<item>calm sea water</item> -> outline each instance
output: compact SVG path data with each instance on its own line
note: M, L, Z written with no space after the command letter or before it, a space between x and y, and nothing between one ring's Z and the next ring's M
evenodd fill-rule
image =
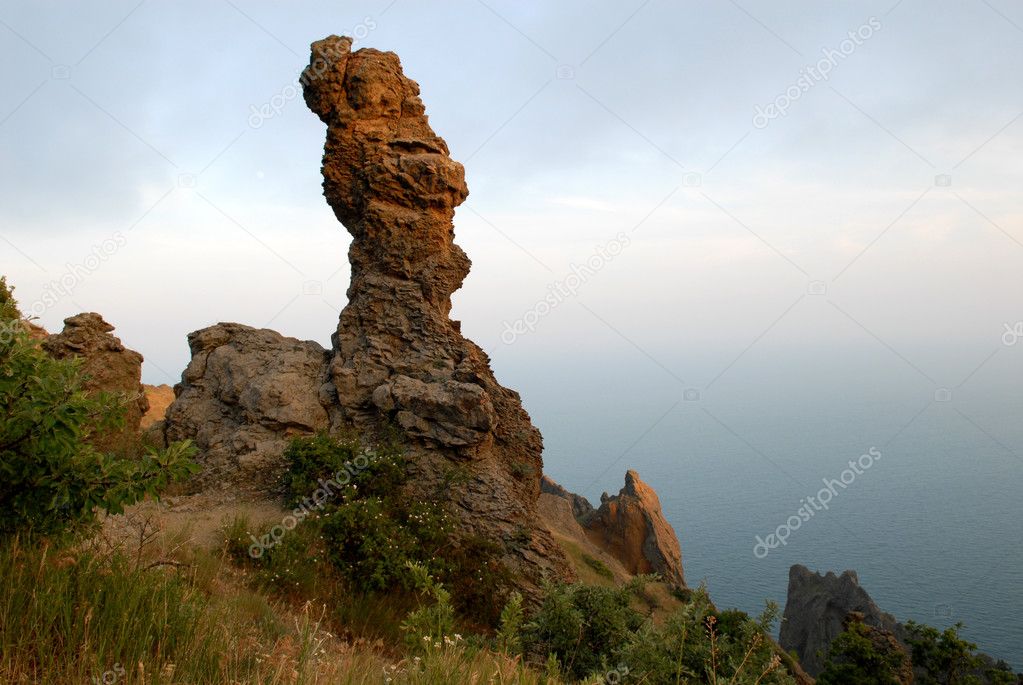
M967 383L942 394L897 364L878 373L875 351L813 360L762 355L761 360L685 399L685 387L652 365L639 364L623 349L621 358L611 362L582 355L499 368L501 380L521 391L528 409L545 436L545 471L566 487L597 501L601 491L617 492L628 467L657 489L666 515L680 537L688 583L705 582L716 604L758 613L769 598L784 606L789 565L800 563L819 571L853 569L877 604L901 620L913 619L942 628L962 620L966 637L1023 672L1023 400L1019 356L998 355ZM766 536L798 511L804 497L818 493L824 478L838 478L849 463L874 446L883 456L790 536L786 544L757 559L753 551L756 535Z

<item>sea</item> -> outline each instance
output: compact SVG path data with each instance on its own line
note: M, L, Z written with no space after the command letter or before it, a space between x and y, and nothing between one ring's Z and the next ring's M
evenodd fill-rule
M992 347L992 353L950 363L947 386L935 385L880 346L822 350L759 349L724 374L694 365L683 375L672 371L685 363L667 351L642 355L625 342L615 350L578 349L539 356L494 363L501 382L518 390L545 440L545 471L565 487L598 503L601 492L617 493L629 468L657 490L665 515L679 536L687 581L692 587L704 583L717 606L759 614L770 600L784 608L789 566L799 563L819 572L852 570L878 605L901 621L912 620L943 628L962 622L962 635L987 653L1023 672L1023 401L1020 350ZM823 494L828 481L833 494Z

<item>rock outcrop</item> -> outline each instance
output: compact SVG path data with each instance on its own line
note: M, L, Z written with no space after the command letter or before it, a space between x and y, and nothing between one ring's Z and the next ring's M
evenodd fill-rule
M140 428L144 431L153 425L164 420L168 408L175 398L174 391L171 386L164 384L157 386L143 384L143 388L149 405L148 409L141 419Z
M586 498L570 492L545 474L541 480L541 493L548 494L566 500L570 503L571 511L576 520L581 524L588 522L596 510Z
M600 508L595 509L585 497L572 493L545 475L540 483L544 498L556 498L565 502L565 507L557 507L553 502L545 504L545 513L562 533L568 528L562 521L561 509L573 516L580 531L584 531L587 541L611 556L630 575L657 573L671 587L686 588L680 545L674 530L664 517L659 500L654 490L641 480L637 472L630 470L626 473L624 488L615 496L602 495Z
M192 358L175 390L175 399L168 409L163 430L167 441L191 439L198 448L203 469L197 477L197 484L204 489L227 490L236 494L264 494L276 492L285 467L281 457L290 437L328 429L328 413L318 398L324 381L328 352L317 343L285 337L271 330L257 329L234 323L221 323L188 335Z
M611 552L631 574L657 573L669 584L681 588L686 588L680 546L674 530L664 517L659 500L654 490L641 480L635 471L629 469L625 478L625 485L617 496L602 495L600 507L589 517L585 524L589 538Z
M333 211L353 236L349 254L353 276L330 350L235 324L221 324L189 335L192 357L168 411L163 433L166 440L192 439L200 449L202 486L272 492L274 480L284 469L280 455L289 436L321 430L355 432L370 441L397 428L414 460L410 498L444 493L461 534L503 543L503 560L529 598L537 596L542 577L571 579L573 572L550 533L538 520L536 508L540 490L542 439L514 392L497 384L484 351L461 335L459 323L450 319L451 296L469 272L470 260L454 242L453 213L468 194L463 169L429 125L416 83L404 76L397 55L370 49L351 52L351 39L333 36L312 45L311 63L302 75L305 101L327 126L322 170L324 194Z
M861 616L863 624L894 635L900 642L904 640L904 630L893 616L882 611L860 585L856 573L848 570L839 575L829 571L826 575L812 572L803 565L795 565L790 568L787 600L781 626L779 644L787 651L795 651L804 669L815 678L822 670L829 645L841 632L849 614L855 612Z
M138 434L141 418L149 406L141 382L142 355L125 347L118 338L110 333L115 329L97 313L82 313L65 319L63 332L42 338L37 332L42 330L33 331L34 337L41 337L41 346L49 355L59 359L74 357L82 359L82 369L85 379L82 388L88 392L108 392L118 394L125 410L125 423L122 430L93 437L92 442L101 449L116 449L130 445Z
M518 394L497 384L484 351L461 335L459 323L449 319L452 293L460 287L470 268L470 260L454 242L453 214L468 194L462 165L451 159L447 145L430 127L416 82L405 77L397 55L367 48L351 53L351 39L333 36L313 44L310 64L302 76L305 101L327 126L322 169L326 201L354 238L349 251L352 279L333 343L325 395L340 409L339 422L370 434L392 424L400 428L416 458L415 484L424 493L446 488L462 532L505 543L505 563L534 590L543 576L565 577L570 569L546 528L537 524L536 505L540 492L542 438L522 406ZM453 480L448 476L457 469L464 476Z

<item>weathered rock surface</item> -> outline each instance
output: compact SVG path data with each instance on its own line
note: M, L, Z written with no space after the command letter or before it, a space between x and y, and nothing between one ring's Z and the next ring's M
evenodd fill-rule
M335 421L370 435L391 424L400 427L417 458L414 482L424 493L446 487L463 532L506 543L505 563L533 590L543 576L562 577L569 573L567 563L546 528L537 523L536 506L540 491L542 438L522 406L518 394L497 384L484 351L461 335L459 323L449 319L452 293L462 285L471 261L454 242L453 215L468 194L462 165L450 158L447 144L431 130L416 82L405 77L397 55L367 48L351 53L351 39L333 36L313 44L310 64L303 74L305 101L327 126L322 172L325 199L353 237L349 253L353 277L333 343L327 383L322 395L340 410ZM451 481L455 469L465 476Z
M865 625L891 633L900 641L904 640L904 630L893 616L882 611L860 585L856 573L848 570L839 575L829 571L826 575L812 572L803 565L795 565L790 568L787 600L781 626L779 643L784 650L796 652L804 669L815 678L822 670L829 645L842 631L847 616L854 611L860 614Z
M567 500L570 504L571 510L574 517L581 525L587 522L595 511L591 503L584 497L570 492L545 474L541 481L541 492L550 495Z
M154 424L164 420L168 408L175 398L174 391L171 386L164 384L157 386L143 384L143 388L149 405L148 409L141 419L140 428L144 431Z
M568 562L535 511L540 491L542 438L522 407L518 394L497 384L484 351L461 336L459 323L449 319L451 296L468 273L470 261L453 240L453 211L467 197L463 166L451 159L445 142L430 129L417 84L404 76L396 54L367 49L351 52L351 39L333 36L313 44L311 62L302 77L306 102L327 126L322 170L324 194L334 213L354 237L349 252L353 278L330 350L235 324L221 324L189 335L192 357L167 414L163 433L167 441L191 438L200 449L202 486L270 492L284 465L279 457L291 435L322 430L355 431L370 440L397 426L415 462L410 497L445 493L461 532L504 544L503 560L528 596L536 597L542 577L571 578Z
M324 379L328 352L317 343L285 337L273 331L231 323L221 323L188 335L192 358L175 390L176 398L167 410L164 431L167 441L191 439L198 448L203 470L196 478L203 488L267 494L275 491L284 466L281 456L291 437L327 429L329 425L328 413L318 399Z
M149 406L141 382L142 355L125 347L118 338L110 333L115 329L97 313L81 313L64 320L63 332L42 338L40 332L46 333L37 327L32 331L33 337L41 338L41 346L50 355L59 359L77 357L82 359L82 370L85 377L83 388L88 392L109 392L119 394L125 410L125 425L121 431L94 437L92 441L100 449L116 449L130 444L138 434L141 418Z
M602 495L600 507L590 516L585 525L590 539L611 552L631 574L658 573L668 584L681 588L686 587L680 547L674 530L664 517L659 500L654 490L641 480L635 471L629 470L626 475L624 488L615 496Z

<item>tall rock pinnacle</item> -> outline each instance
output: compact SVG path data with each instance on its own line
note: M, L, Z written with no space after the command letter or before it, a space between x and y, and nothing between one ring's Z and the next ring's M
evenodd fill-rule
M324 194L333 211L353 236L349 254L352 270L348 302L340 317L321 402L332 407L335 426L349 425L369 434L392 424L402 431L416 457L416 484L425 494L444 487L465 532L504 542L506 565L533 586L543 574L562 578L569 572L562 553L535 515L542 471L542 439L514 392L497 384L484 351L461 335L459 323L449 319L451 296L469 272L470 260L454 242L453 213L468 195L462 165L450 158L447 145L430 127L416 82L405 77L396 54L369 49L351 52L351 38L332 36L312 44L311 63L302 76L306 103L327 126L322 170Z

